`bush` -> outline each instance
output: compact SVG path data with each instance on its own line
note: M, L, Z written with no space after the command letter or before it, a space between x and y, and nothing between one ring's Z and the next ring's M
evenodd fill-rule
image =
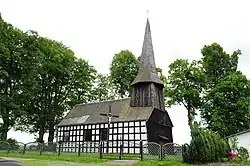
M197 124L193 126L193 129L191 133L192 139L190 144L184 151L186 150L185 154L184 152L184 157L185 161L192 162L199 162L203 163L210 162L218 162L223 161L223 158L227 158L227 152L229 151L229 147L225 140L222 137L215 133L210 130L199 127Z
M247 149L243 147L240 147L238 150L238 154L239 154L242 161L247 161L249 157L249 154Z

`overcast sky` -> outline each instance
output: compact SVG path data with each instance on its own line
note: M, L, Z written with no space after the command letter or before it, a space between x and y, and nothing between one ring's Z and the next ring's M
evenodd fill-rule
M250 74L250 70L247 70L248 56L250 52L250 32L250 17L249 2L246 0L187 0L173 0L175 1L162 0L68 0L0 0L0 11L4 20L23 30L35 30L42 36L61 41L75 52L77 57L84 58L100 72L105 73L109 73L109 66L112 59L113 55L123 49L127 49L133 52L138 57L141 52L144 32L146 21L146 11L149 10L149 15L156 62L157 66L161 67L166 74L169 66L176 58L199 59L201 55L200 51L203 46L217 42L230 54L235 50L240 49L242 52L239 63L239 69L249 78ZM187 123L187 113L183 107L179 106L168 110L174 124L173 132L174 136L174 141L178 143L184 143L190 141L189 130ZM33 141L33 137L23 133L10 131L9 136L24 142Z

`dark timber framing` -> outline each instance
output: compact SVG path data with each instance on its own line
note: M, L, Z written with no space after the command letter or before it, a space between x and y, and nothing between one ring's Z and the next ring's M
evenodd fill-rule
M109 138L110 136L109 144L109 148L108 152L111 153L119 153L119 145L122 143L124 146L124 153L139 153L139 144L140 140L143 140L145 144L147 140L146 123L146 121L129 121L125 122L115 122L111 123L110 127L110 131ZM82 144L92 142L98 144L100 140L100 134L101 136L100 130L106 129L107 123L105 124L90 124L74 126L62 126L58 127L58 141L62 141L63 145L62 148L64 149L61 151L72 152L76 152L79 143ZM98 152L97 147L91 147L87 146L82 148L82 152ZM92 139L90 140L85 140L86 137L84 137L85 133L85 131L91 131L92 135ZM68 133L68 132L72 133L69 137L69 141L64 141L63 138L64 133ZM83 149L86 148L86 150Z

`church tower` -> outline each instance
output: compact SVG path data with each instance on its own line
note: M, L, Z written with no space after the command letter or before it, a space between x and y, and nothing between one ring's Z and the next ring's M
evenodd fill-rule
M130 103L131 107L153 107L163 111L165 110L164 101L163 90L164 86L160 79L156 70L155 60L151 35L150 24L148 18L147 20L145 32L143 44L142 51L140 58L140 65L138 74L134 81L132 82L131 89L132 89L131 94L131 99Z

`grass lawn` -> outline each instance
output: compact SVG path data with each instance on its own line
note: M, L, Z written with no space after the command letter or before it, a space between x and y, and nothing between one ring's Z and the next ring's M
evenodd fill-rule
M64 153L63 152L61 156L58 156L52 153L45 153L41 156L37 151L36 153L32 152L28 152L28 150L26 154L16 153L12 153L14 152L7 154L6 152L0 151L0 158L2 157L19 158L25 158L34 159L32 160L23 160L21 161L24 165L29 166L83 166L110 166L110 165L114 166L114 164L108 164L105 162L112 160L118 160L119 156L119 154L104 154L104 158L100 159L98 154L88 153L83 153L78 158L77 153L69 153L71 154ZM185 166L190 165L181 162L170 159L167 161L160 161L156 159L157 160L148 160L140 161L137 163L132 166ZM138 155L128 154L123 154L125 155L121 158L124 160L129 159L134 159L139 160L139 156ZM207 164L207 166L214 166L218 165L223 166L231 166L236 165L238 164L222 163L215 163L211 164ZM148 156L147 155L148 159L152 157L153 156ZM146 160L146 155L145 158Z
M83 153L78 158L77 153L72 153L68 154L66 153L62 153L60 157L54 154L50 153L45 153L41 155L40 156L38 152L33 152L27 151L26 154L17 153L11 152L8 155L6 152L0 151L0 157L22 158L30 158L35 160L24 160L21 162L25 165L30 166L62 166L70 165L69 166L109 166L112 164L107 164L104 162L111 160L118 160L119 158L119 154L104 154L104 158L103 159L99 159L99 155L98 154L88 153ZM140 161L136 164L133 166L159 166L168 165L177 166L188 165L175 161L170 161L147 160L143 161ZM124 154L122 158L124 160L131 159L129 160L134 159L139 160L139 156L137 153L136 155L132 154ZM149 157L153 157L151 156L146 156ZM111 165L114 166L114 164Z
M35 160L31 160L29 161L22 161L22 163L26 166L60 166L116 166L112 164L98 163L80 163L57 161L53 161ZM176 162L158 161L143 161L131 166L186 166L187 164L180 163Z

